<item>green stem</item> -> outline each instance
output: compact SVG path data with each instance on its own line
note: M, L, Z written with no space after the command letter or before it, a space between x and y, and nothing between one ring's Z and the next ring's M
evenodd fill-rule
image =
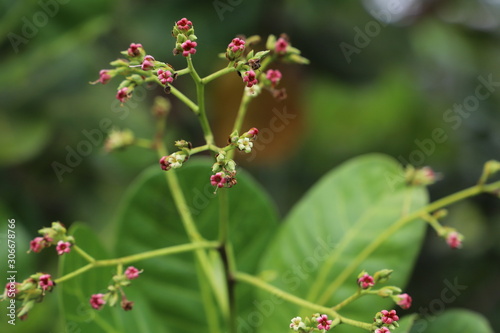
M192 60L190 54L187 58L188 68L190 69L190 73L195 83L197 92L198 112L197 114L204 134L205 140L208 145L215 145L214 139L207 116L205 106L205 95L204 90L205 86L202 80L196 71L193 65Z
M220 189L218 197L219 201L219 244L226 244L228 239L229 220L228 207L228 195L226 189Z
M57 284L58 284L71 279L95 267L95 261L94 263L90 263L78 269L59 278L53 281Z
M170 89L170 93L177 97L177 98L189 107L194 113L198 115L199 113L199 109L198 105L197 105L181 92L173 86L169 84Z
M178 75L179 76L180 76L190 73L190 68L188 67L185 68L174 72Z
M237 281L245 282L268 292L279 298L281 298L289 302L303 307L314 311L330 315L336 318L341 317L337 312L330 308L310 302L295 295L284 291L272 285L267 283L260 279L251 275L241 272L235 272L234 276Z
M96 261L95 259L82 249L76 245L73 245L72 248L87 261L90 263L92 263Z
M330 308L317 304L311 302L284 291L257 278L248 274L241 272L235 272L234 276L236 280L250 284L268 292L279 298L281 298L289 302L322 314L326 314L333 317L336 323L343 323L370 331L372 328L372 324L362 322L343 317L334 310Z
M165 173L167 183L182 221L185 230L191 242L198 242L204 240L197 228L188 206L177 176L175 170L170 170ZM228 303L222 292L221 292L215 279L213 268L206 252L202 249L195 250L195 256L205 276L199 275L198 280L208 281L211 288L223 314L228 315ZM164 144L161 142L158 148L159 157L169 155ZM209 306L207 303L205 307Z
M358 291L343 301L336 305L331 308L336 311L337 311L344 307L345 306L351 303L355 300L363 296L362 292L358 288Z
M162 248L133 255L112 259L96 260L89 256L92 260L86 265L55 280L56 283L61 283L77 276L93 268L98 267L121 265L127 264L156 257L169 255L203 249L217 248L220 244L218 242L210 241L202 241L198 242L179 245ZM72 246L76 251L83 256L84 251L76 246Z
M137 254L115 259L104 260L100 260L95 262L95 266L110 266L122 264L123 265L156 257L169 255L186 252L194 251L202 249L212 249L217 247L219 243L211 241L200 241L191 243L173 246L168 247L149 251Z
M137 138L134 143L135 146L143 148L150 149L154 147L154 145L152 141L148 139L141 138Z
M428 222L430 226L434 229L439 236L442 236L443 232L443 228L436 218L429 214L423 214L421 218Z
M235 121L232 132L235 132L240 133L243 123L245 117L248 109L249 104L253 97L247 95L244 91L240 104ZM227 156L231 159L233 158L235 151L236 150L230 150Z
M487 185L476 185L445 197L434 202L412 213L401 218L388 228L376 238L355 257L350 263L339 275L325 290L322 294L322 297L318 300L318 304L325 304L339 287L351 276L362 262L367 258L396 232L408 223L421 217L425 214L427 214L457 202L484 192L494 192L500 188L500 181Z
M206 84L215 79L229 73L236 71L237 70L233 67L226 67L205 77L201 79L201 83L204 84Z
M215 152L215 153L219 153L221 150L220 148L214 145L211 145L207 144L205 145L193 148L190 151L190 155L194 155L194 154L209 150Z
M208 284L202 279L198 279L199 284L200 288L200 292L203 303L205 306L205 314L208 328L208 332L215 333L219 333L220 331L219 315L217 312L217 308L214 303L212 296L212 292L209 284ZM196 271L198 277L203 276L203 270L198 262L196 262Z

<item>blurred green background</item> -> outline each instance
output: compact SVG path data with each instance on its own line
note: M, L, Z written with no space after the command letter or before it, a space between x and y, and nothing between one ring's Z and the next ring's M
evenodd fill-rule
M203 76L225 65L216 57L236 34L265 36L285 32L311 62L309 66L282 67L289 98L281 103L265 96L252 107L256 110L248 125L268 129L254 158L243 158L238 162L251 171L275 199L281 216L286 215L290 208L321 175L347 159L364 153L381 152L418 166L429 165L442 174L444 179L429 188L433 200L476 183L485 160L500 159L500 0L420 0L312 1L300 0L274 1L224 0L216 1L2 0L0 34L2 38L0 64L0 141L2 244L5 240L7 218L15 218L18 226L18 268L20 279L37 269L56 271L50 255L24 256L28 239L35 237L37 230L57 219L68 225L77 220L88 222L109 243L114 213L124 190L139 172L158 161L154 153L135 148L109 155L102 150L102 122L107 121L117 128L131 128L137 136L150 137L153 126L149 110L155 96L164 95L161 89L151 89L120 108L114 97L118 81L114 80L105 86L88 84L132 42L142 43L149 54L178 68L184 68L184 59L171 55L175 40L169 35L174 22L184 16L193 21L199 41L194 63ZM442 240L430 232L407 291L414 296L414 311L427 306L442 292L444 280L457 280L468 288L449 307L464 307L486 314L496 331L500 331L500 289L497 282L500 276L500 206L498 200L487 196L481 196L451 207L446 223L458 228L467 237L462 251L450 251ZM213 98L209 100L210 110L219 142L224 142L228 133L224 124L233 121L242 85L224 85L219 79L212 87ZM201 138L196 119L172 98L174 108L168 122L168 141L183 138L199 145ZM51 307L37 307L27 322L16 327L16 331L37 329L49 332L57 315L55 300L50 300ZM294 114L276 131L270 125L273 117L287 112ZM175 83L180 88L192 92L191 82L183 78ZM67 167L58 174L54 170L55 161ZM80 157L68 157L69 152L80 150ZM442 129L439 140L433 134L435 129Z

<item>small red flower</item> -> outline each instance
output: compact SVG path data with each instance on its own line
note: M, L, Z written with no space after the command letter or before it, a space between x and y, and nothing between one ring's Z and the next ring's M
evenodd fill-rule
M101 70L99 73L99 78L98 82L105 84L111 80L111 75L109 75L109 70Z
M386 327L382 327L377 329L373 332L376 333L391 333L389 329Z
M128 92L128 88L126 87L119 89L116 96L116 98L122 103L123 103L128 100L130 96Z
M6 291L5 295L6 295L10 298L15 298L15 296L19 291L19 289L17 287L21 285L21 283L15 282L8 282L6 285Z
M90 301L90 303L93 309L100 310L106 302L104 299L104 294L98 293L100 294L95 294L91 296Z
M170 170L171 166L170 167L170 162L168 160L169 156L162 156L164 157L160 158L159 162L161 166L162 170L166 171Z
M271 69L266 72L266 78L271 81L272 88L273 87L274 87L278 84L282 77L282 75L280 71L278 70L273 70Z
M62 241L60 241L57 243L56 250L59 256L65 253L69 253L71 249L71 243Z
M44 291L54 286L54 282L51 279L51 275L49 274L44 274L39 277L39 282L38 280L39 285Z
M249 87L249 88L258 83L255 72L252 70L244 72L243 81L247 83L246 86Z
M317 318L316 319L317 323L318 322L317 328L320 330L324 330L328 331L330 328L331 323L332 325L332 320L328 320L328 316L324 314Z
M150 55L146 55L143 60L141 67L142 70L149 70L154 68L154 61L155 61L154 57Z
M186 31L192 28L192 22L185 18L182 18L182 19L176 22L177 28L180 30L184 30Z
M144 47L142 45L142 44L131 43L127 51L127 52L130 57L134 57L140 55L140 48Z
M183 50L183 56L186 57L190 54L194 54L196 53L196 49L195 48L197 45L197 43L193 41L189 40L187 40L187 41L181 44L181 46Z
M211 184L212 186L216 186L219 188L220 188L224 187L227 181L226 177L225 177L224 173L220 172L218 172L210 177Z
M457 249L462 247L462 241L461 236L458 232L454 231L452 231L447 235L446 240L447 244L453 249Z
M276 41L275 48L275 52L280 55L282 55L286 54L289 43L282 37L281 37Z
M388 311L386 310L382 310L381 312L382 316L381 321L382 319L382 322L388 325L389 325L399 320L399 316L397 315L395 310Z
M228 45L228 49L229 49L234 53L238 52L239 51L243 51L245 47L245 41L239 38L234 38L230 44Z
M168 70L159 69L157 73L157 75L160 81L163 85L166 85L167 83L171 83L175 80L174 79L172 72Z
M44 248L48 246L44 237L37 237L30 241L30 251L37 253L39 252Z
M357 282L359 286L363 289L366 289L371 287L375 285L373 277L368 274L365 273L364 275L359 278L358 278Z
M140 273L142 273L142 271L140 271L136 268L133 266L129 266L125 271L125 275L128 280L130 280L138 278Z

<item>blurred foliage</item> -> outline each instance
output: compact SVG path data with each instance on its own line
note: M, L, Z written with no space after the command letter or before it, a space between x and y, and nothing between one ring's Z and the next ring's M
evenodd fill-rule
M486 160L500 158L500 94L496 90L454 129L443 117L447 111L473 95L481 77L500 81L500 2L495 0L403 0L397 14L379 15L387 12L387 0L341 1L316 0L240 1L228 11L218 13L211 1L113 1L109 0L71 1L3 0L0 4L1 59L0 64L0 155L3 219L15 218L33 238L37 229L57 219L69 224L76 220L87 221L104 238L125 188L142 169L157 163L155 154L136 148L110 155L103 154L101 137L93 136L95 145L84 133L102 133L99 122L108 118L115 127L130 128L139 136L149 136L152 124L149 108L160 89L150 91L134 105L120 109L114 98L116 82L101 86L89 86L88 82L97 79L99 70L108 66L132 42L141 42L150 54L179 68L183 68L183 59L172 56L173 40L169 33L175 20L186 16L195 23L199 46L194 61L202 75L222 66L215 58L236 34L288 34L294 44L312 64L290 73L282 82L292 94L280 105L270 99L258 109L269 110L286 106L298 115L282 132L275 134L288 140L271 140L251 163L241 161L269 191L284 215L309 187L328 170L349 158L367 152L383 152L405 161L419 148L415 142L431 138L434 128L442 128L448 137L421 161L443 174L443 180L430 188L431 199L437 198L475 183ZM458 277L468 288L452 306L463 306L485 314L496 329L500 330L498 281L499 269L500 207L495 199L481 196L463 205L452 207L448 222L463 229L466 239L464 250L450 253L431 231L410 284L410 292L418 294L414 306L426 306L443 287L437 281ZM200 139L197 121L173 100L174 108L168 124L170 142L181 137L197 143ZM52 166L54 161L67 165L68 150L81 148L84 141L90 142L92 149L59 180ZM214 119L234 116L229 110L218 114L219 105L230 104L231 95L214 84L214 99L210 101ZM355 47L360 33L378 26L348 62L339 46L345 42ZM187 80L177 80L182 89L193 89ZM265 114L255 120L265 125L269 121ZM220 130L217 139L223 141L227 134ZM24 41L12 43L15 34ZM28 24L37 24L30 30Z

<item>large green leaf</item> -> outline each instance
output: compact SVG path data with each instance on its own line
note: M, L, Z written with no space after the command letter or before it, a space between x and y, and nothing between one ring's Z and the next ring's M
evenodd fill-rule
M159 325L155 325L155 320L151 315L146 303L141 300L142 296L135 288L135 281L129 286L124 289L128 299L141 306L135 306L132 311L126 312L118 305L114 308L105 305L101 310L92 309L89 303L90 295L97 293L107 293L107 287L112 281L112 277L116 272L116 267L102 267L92 269L72 279L66 281L57 286L60 297L61 311L64 318L64 332L114 332L118 333L137 332L153 333L164 332ZM70 228L70 232L75 238L78 245L96 259L110 259L94 232L84 224L76 223ZM61 275L66 274L86 265L87 263L75 250L61 257L60 267Z
M373 154L359 157L347 162L325 176L311 189L286 218L283 227L271 243L262 261L261 270L268 276L276 276L272 282L275 286L316 303L326 295L325 305L332 306L356 292L357 288L356 280L358 273L364 270L371 274L382 269L395 269L389 284L405 287L423 238L425 225L419 221L413 221L391 235L371 254L356 264L357 256L401 217L404 211L410 212L426 204L428 198L423 188L406 188L402 180L402 170L398 163L388 157ZM278 306L277 300L263 291L260 295L259 305L266 304L267 308L255 306L255 311L260 312L260 317L248 318L247 323L254 327L260 327L262 332L285 332L292 316L311 316L311 310L301 309L295 305L284 302ZM391 300L373 296L366 296L340 310L342 315L370 323L376 312L392 306ZM324 293L335 280L338 285L332 297ZM339 332L351 332L354 328L343 326L335 329ZM340 279L345 268L354 265L351 272Z
M118 257L189 242L181 220L167 186L164 172L156 166L142 173L129 189L123 201L117 221L117 234L116 253ZM154 314L163 320L163 325L173 332L206 332L206 321L199 291L194 255L190 253L154 258L139 262L135 265L145 271L137 281L137 285L154 310ZM256 271L259 260L272 235L277 223L276 211L269 198L255 182L244 171L238 171L238 185L230 189L222 189L218 191L228 191L228 198L230 229L229 235L234 247L238 268L243 271L252 273ZM210 240L217 239L220 203L219 199L220 195L214 195L214 188L210 185L211 163L207 160L191 159L180 171L168 171L178 173L180 184L188 205L198 227L205 238ZM246 315L251 308L251 300L255 299L251 288L245 285L237 285L237 304L240 315Z
M465 309L452 309L445 312L436 317L432 316L428 316L416 321L410 332L413 333L441 333L445 332L462 333L492 333L494 332L486 318L479 314Z

